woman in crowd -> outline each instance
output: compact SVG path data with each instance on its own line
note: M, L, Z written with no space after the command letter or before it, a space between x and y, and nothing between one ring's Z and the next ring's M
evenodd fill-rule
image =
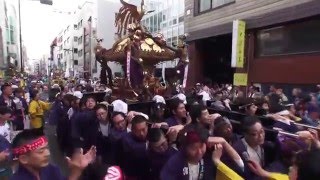
M96 122L96 113L94 109L96 105L96 101L94 97L92 96L88 96L84 98L84 110L78 113L74 119L72 119L71 126L72 136L75 149L76 148L83 148L84 150L88 150L93 144L96 145L96 140L95 136L90 136L96 132L96 126L94 122Z
M98 104L95 108L96 115L97 117L97 121L95 122L96 126L96 130L95 134L92 134L92 136L96 136L97 140L97 145L96 143L97 150L97 154L100 161L110 165L112 165L113 158L111 148L110 138L111 124L110 115L108 110L108 106L107 106L103 104Z
M49 110L50 106L50 104L46 102L39 100L39 91L37 90L33 90L30 97L31 97L31 101L29 105L29 111L31 127L34 128L43 128L44 122L44 115L45 111Z
M19 88L14 91L14 96L15 96L14 100L13 100L16 106L16 111L14 112L15 116L16 116L14 121L13 122L15 126L15 130L23 130L24 128L24 121L26 117L28 114L28 104L25 98L24 97L24 90L21 88Z

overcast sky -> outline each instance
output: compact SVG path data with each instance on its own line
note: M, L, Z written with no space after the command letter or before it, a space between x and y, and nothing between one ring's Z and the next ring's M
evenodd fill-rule
M66 12L74 12L77 8L78 4L83 0L53 0L53 6L45 5L39 3L41 2L34 0L21 0L22 29L22 33L23 41L26 46L29 59L39 59L45 54L49 55L50 51L50 45L53 40L58 34L67 24L71 22L72 18L73 17ZM128 2L135 4L139 4L142 0L125 0ZM119 0L104 0L109 1L119 2Z
M77 7L76 2L80 0L54 0L54 6L43 5L38 2L40 1L21 0L22 30L22 35L24 43L27 48L28 57L31 59L35 59L40 58L45 54L49 54L50 50L50 44L53 40L67 23L71 21L71 16L66 13L70 11L74 11ZM58 12L53 12L57 10Z

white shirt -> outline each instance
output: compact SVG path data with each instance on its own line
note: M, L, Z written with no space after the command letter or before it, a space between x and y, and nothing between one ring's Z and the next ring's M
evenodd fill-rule
M18 110L22 109L22 101L18 98L16 96L13 100L16 106L16 110L17 108Z
M193 164L188 163L189 171L189 180L198 180L199 176L199 163L195 165Z
M69 120L70 120L74 113L74 109L72 108L70 108L67 113Z
M203 95L202 100L205 101L211 100L210 96L207 92L203 91L202 90L199 94L198 92L198 95L202 95L202 97Z
M259 145L257 149L254 149L250 147L247 143L244 138L242 140L246 148L248 155L249 156L251 160L256 161L254 162L261 164L259 165L263 166L263 151L261 147Z
M108 137L109 133L109 129L110 125L109 123L105 124L99 123L101 132L103 136Z
M11 142L10 135L10 127L8 123L3 124L5 125L0 126L0 135L4 137L10 142Z

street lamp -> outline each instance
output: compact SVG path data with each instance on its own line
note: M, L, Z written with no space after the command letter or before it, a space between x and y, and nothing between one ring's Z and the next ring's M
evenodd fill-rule
M20 48L19 46L20 52L20 60L21 72L23 75L24 70L23 59L23 54L22 39L22 35L21 18L21 0L18 0L18 4L19 18L19 36ZM42 4L51 5L53 4L53 1L51 0L40 0L41 5ZM36 0L28 0L31 1L38 1Z

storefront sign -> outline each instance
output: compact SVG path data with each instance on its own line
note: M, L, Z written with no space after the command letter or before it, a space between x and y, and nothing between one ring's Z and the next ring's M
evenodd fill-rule
M234 73L233 85L238 86L247 86L248 78L248 74L246 73Z
M231 67L238 68L243 68L244 64L244 58L245 40L245 33L246 23L243 21L239 20L235 20L234 22L233 20L232 45L232 52L231 63Z

